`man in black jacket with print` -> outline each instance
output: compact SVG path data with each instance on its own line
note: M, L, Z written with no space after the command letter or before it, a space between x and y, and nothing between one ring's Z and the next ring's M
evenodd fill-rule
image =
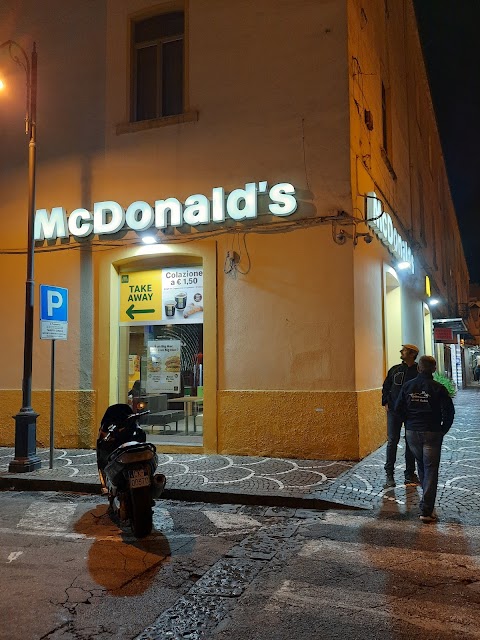
M420 504L421 513L419 518L424 522L434 522L437 518L434 510L438 481L438 475L443 438L452 425L455 413L453 403L445 387L432 379L436 368L436 360L430 356L422 356L419 360L417 377L403 386L395 406L395 411L405 423L407 442L416 459L423 493L422 500Z
M396 365L389 370L382 387L382 405L387 409L387 434L388 440L387 444L385 469L386 479L385 487L395 487L394 473L397 453L397 448L400 438L402 424L403 420L395 413L395 404L404 383L416 377L418 373L416 360L419 350L417 346L412 344L404 344L400 350L401 364ZM418 484L418 479L415 473L415 458L405 440L405 460L406 464L405 477L405 484Z

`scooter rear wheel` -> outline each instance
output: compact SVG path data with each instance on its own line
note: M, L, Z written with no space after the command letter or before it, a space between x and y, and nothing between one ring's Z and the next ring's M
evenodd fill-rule
M153 516L151 491L150 487L141 487L143 488L130 489L131 515L131 523L132 531L135 537L140 538L147 536L151 533L153 525Z

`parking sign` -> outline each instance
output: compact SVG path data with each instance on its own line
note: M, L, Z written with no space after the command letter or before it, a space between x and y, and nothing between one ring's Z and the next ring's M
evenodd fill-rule
M54 340L66 340L68 329L68 289L47 285L40 285L40 338Z

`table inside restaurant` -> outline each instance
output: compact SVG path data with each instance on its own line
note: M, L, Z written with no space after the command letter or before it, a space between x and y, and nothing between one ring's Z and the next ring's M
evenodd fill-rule
M170 398L167 403L177 403L181 402L184 404L185 422L185 428L186 434L188 434L189 416L192 414L193 404L203 405L203 396L183 396L175 398Z

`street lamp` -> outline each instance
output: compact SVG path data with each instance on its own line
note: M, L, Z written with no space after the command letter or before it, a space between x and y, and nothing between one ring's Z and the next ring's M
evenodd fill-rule
M0 45L0 49L7 48L11 58L17 65L23 68L26 74L26 86L27 92L25 126L25 131L29 138L28 173L28 229L27 262L25 290L24 363L22 385L22 406L18 414L14 415L15 423L15 458L9 463L9 472L30 472L41 467L41 461L36 452L36 420L38 415L31 406L32 384L33 325L34 309L34 230L35 196L36 148L36 108L37 86L37 58L36 47L34 42L30 61L25 51L18 43L8 40Z

